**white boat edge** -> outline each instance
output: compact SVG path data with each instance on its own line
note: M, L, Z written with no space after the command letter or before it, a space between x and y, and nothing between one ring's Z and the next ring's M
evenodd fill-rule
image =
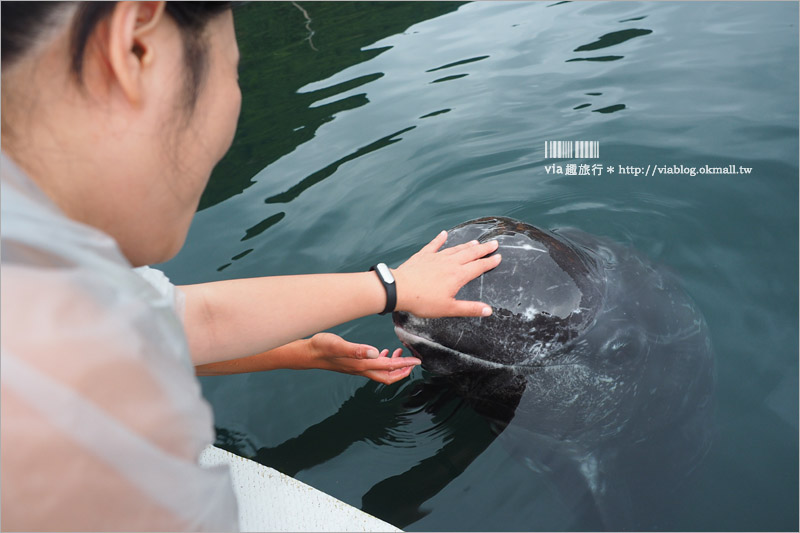
M228 466L239 508L239 523L241 531L291 531L296 532L317 531L368 532L398 532L402 530L276 470L213 446L208 446L200 455L199 462L202 467Z

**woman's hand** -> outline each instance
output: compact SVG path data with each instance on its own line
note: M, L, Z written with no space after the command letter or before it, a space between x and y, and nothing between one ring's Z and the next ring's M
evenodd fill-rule
M310 339L311 368L317 368L366 377L373 380L387 385L398 381L408 376L416 365L422 363L419 359L412 357L401 357L402 349L396 349L390 358L388 355L389 351L387 348L380 352L372 346L352 343L332 333L318 333Z
M380 351L369 345L351 343L332 333L318 333L311 338L298 340L272 350L251 356L225 361L201 365L194 367L198 376L215 376L283 369L321 369L362 376L386 384L390 384L407 377L415 366L421 363L419 359L411 357L401 357L402 349L396 349L390 358L387 350Z
M501 260L500 254L484 257L498 249L497 240L479 244L476 240L439 251L447 238L447 232L443 231L422 249L393 271L396 282L398 303L397 310L405 311L420 317L431 318L449 316L487 316L491 314L491 307L481 302L457 300L454 298L462 286L498 265Z

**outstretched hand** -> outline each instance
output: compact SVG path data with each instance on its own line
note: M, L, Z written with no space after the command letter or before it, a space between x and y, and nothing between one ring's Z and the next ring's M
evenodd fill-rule
M319 333L310 338L310 348L315 368L362 376L387 385L398 381L408 376L416 365L422 363L419 359L412 357L401 357L402 349L396 349L389 358L389 349L379 351L370 345L352 343L332 333Z
M447 238L447 232L443 231L428 244L392 272L397 284L397 310L409 312L419 317L430 318L453 316L489 316L492 312L491 307L481 302L456 300L455 296L465 284L498 265L501 260L500 254L488 255L497 250L499 243L495 240L479 244L477 240L440 250Z

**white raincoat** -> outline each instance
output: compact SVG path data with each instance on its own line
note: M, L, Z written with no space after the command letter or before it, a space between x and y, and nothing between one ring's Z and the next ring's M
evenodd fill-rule
M132 268L112 238L96 229L68 219L5 154L1 161L1 304L0 401L0 527L4 530L232 530L238 528L236 503L227 468L205 469L197 465L198 454L213 441L212 414L195 377L181 320L183 295L158 270Z

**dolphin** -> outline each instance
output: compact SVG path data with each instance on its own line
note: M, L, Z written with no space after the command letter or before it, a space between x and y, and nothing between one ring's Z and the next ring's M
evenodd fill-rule
M713 353L705 319L675 277L634 251L608 239L569 229L548 231L507 217L486 217L466 222L449 230L445 248L471 241L499 240L500 265L464 286L456 298L487 302L495 311L488 317L423 319L401 311L393 314L396 335L422 362L423 368L443 379L492 425L511 452L533 470L545 475L584 528L618 530L659 528L658 519L711 447L714 379Z

